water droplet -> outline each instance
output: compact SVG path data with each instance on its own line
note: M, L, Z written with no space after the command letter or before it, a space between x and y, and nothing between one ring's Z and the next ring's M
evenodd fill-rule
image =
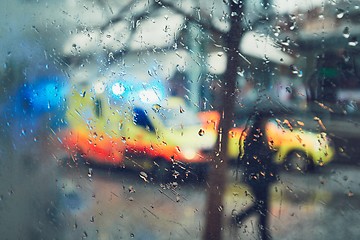
M244 76L244 69L238 69L237 74L242 77Z
M94 216L91 216L90 221L90 222L94 222Z
M345 38L349 38L350 34L349 27L345 27L343 31L343 35Z
M180 105L180 113L184 113L185 111Z
M337 9L337 12L336 17L339 19L343 18L343 17L345 13L346 12L342 9Z
M172 175L176 180L180 175L180 173L179 172L175 170Z
M159 111L161 108L162 107L158 104L153 104L152 107L153 111L157 113L158 111L159 113Z
M283 40L282 39L281 44L285 46L289 46L290 44L290 38L288 36Z
M263 58L265 63L267 64L271 61L269 59L265 54L264 58Z
M277 38L278 37L281 31L281 27L280 26L276 26L273 28L274 34Z
M131 193L135 193L135 190L133 186L129 186L128 189L129 192Z
M290 86L286 86L286 90L288 93L292 93L292 88Z
M130 237L133 238L135 237L134 233L130 233Z
M202 129L200 129L198 133L200 135L198 136L203 136L205 133L206 132Z
M90 179L93 175L93 170L94 169L90 168L88 170L88 176Z
M223 206L219 206L218 208L219 212L222 212L223 210Z
M148 178L147 180L148 176L145 172L141 171L139 175L141 179L142 178L145 182L148 182Z
M301 70L299 70L297 75L299 76L297 77L302 77L303 75L303 71Z
M294 14L289 14L290 19L293 21L296 19L296 15Z
M295 65L290 65L290 69L292 72L294 74L300 77L303 75L302 71L298 69Z
M355 37L351 39L348 43L348 45L354 47L358 45L358 42L356 38Z
M296 22L293 22L290 27L290 30L292 30L296 29Z
M152 70L148 70L148 74L151 78L153 75L151 71Z

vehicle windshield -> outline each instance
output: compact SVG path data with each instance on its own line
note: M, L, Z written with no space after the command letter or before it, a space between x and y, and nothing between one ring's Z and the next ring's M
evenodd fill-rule
M189 127L196 126L200 126L201 124L200 120L196 113L190 109L189 108L185 109L182 107L177 108L179 109L173 108L160 108L158 111L158 115L166 127L175 129L179 129Z

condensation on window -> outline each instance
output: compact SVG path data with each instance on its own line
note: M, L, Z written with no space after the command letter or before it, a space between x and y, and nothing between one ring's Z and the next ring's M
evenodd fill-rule
M272 0L241 1L169 0L79 0L75 1L7 0L0 7L1 28L0 39L0 107L2 115L0 119L1 142L0 147L0 230L4 239L358 239L360 234L356 224L360 220L358 162L360 82L359 32L360 0L312 0L304 1Z

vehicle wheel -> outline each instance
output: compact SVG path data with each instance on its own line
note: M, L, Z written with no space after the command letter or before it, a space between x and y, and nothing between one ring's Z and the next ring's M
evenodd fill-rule
M155 158L153 162L152 173L153 176L155 180L162 182L166 182L169 181L172 175L172 167L171 163L170 163L163 158Z
M289 153L284 164L284 166L285 170L290 171L310 172L313 171L315 166L314 165L313 161L303 152L298 151L294 151L290 153Z

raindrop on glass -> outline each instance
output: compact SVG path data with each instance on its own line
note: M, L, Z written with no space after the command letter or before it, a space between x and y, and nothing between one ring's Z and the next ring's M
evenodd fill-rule
M88 171L88 177L91 178L93 176L93 172L92 168L89 168Z
M299 76L297 77L302 77L303 75L303 71L301 70L299 70L297 75Z
M133 186L129 186L128 189L129 193L135 193L135 190Z
M294 65L290 65L290 69L293 74L298 75L300 74L298 73L302 70L300 70Z
M145 172L141 171L143 172L140 172L140 176L139 174L140 178L142 178L145 182L149 181L147 180L148 176Z
M343 17L345 13L346 12L342 9L337 9L337 12L336 17L339 19L343 18Z
M290 27L290 30L292 30L296 29L296 22L293 22Z
M152 107L153 111L157 113L158 111L159 113L159 111L161 108L162 107L158 104L153 104Z
M242 77L244 76L244 69L238 69L237 74Z
M151 78L153 75L151 71L152 70L148 70L148 74Z
M348 45L354 47L358 45L358 42L356 38L352 38L348 43Z
M206 132L202 129L200 129L198 133L200 135L198 136L203 136L205 133Z
M289 85L288 87L287 85L286 90L288 93L292 93L292 89Z
M343 31L343 35L345 38L349 38L350 34L349 28L347 27L345 27Z
M290 39L291 38L287 37L283 40L282 40L281 44L285 46L289 46L290 44Z

